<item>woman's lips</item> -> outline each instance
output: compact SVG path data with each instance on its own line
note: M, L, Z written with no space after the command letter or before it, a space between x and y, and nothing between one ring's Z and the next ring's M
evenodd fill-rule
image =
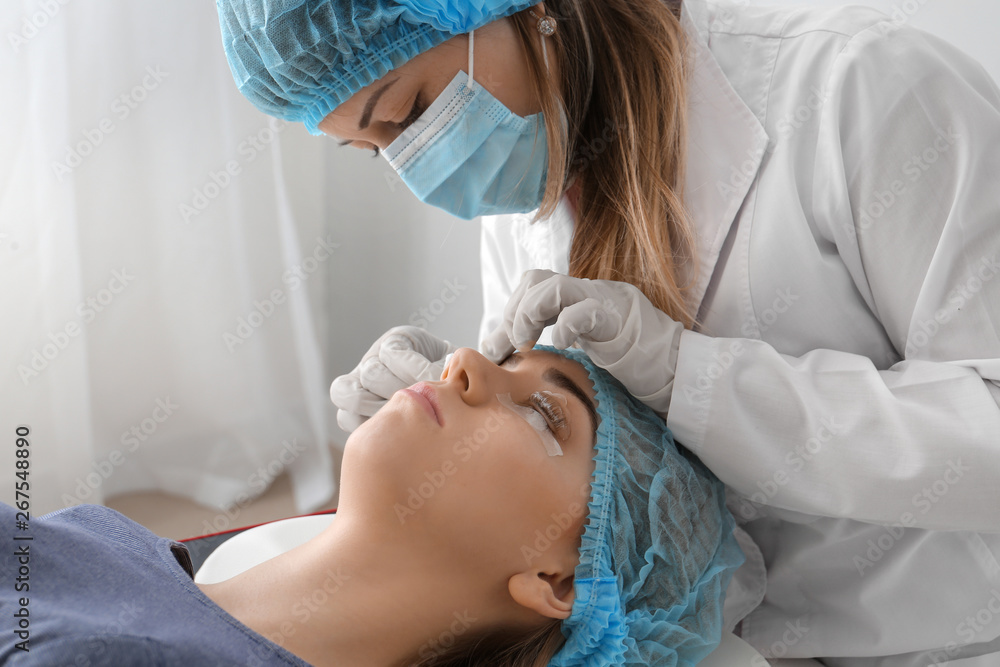
M437 422L440 425L444 425L441 416L440 406L435 389L430 385L424 382L419 382L403 390L413 397L416 401L422 405Z

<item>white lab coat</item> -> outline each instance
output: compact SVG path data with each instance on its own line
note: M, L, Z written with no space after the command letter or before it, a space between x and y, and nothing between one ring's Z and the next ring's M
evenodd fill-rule
M749 558L729 589L725 615L730 626L742 617L741 636L767 657L833 657L827 665L907 667L1000 652L1000 114L1000 91L981 66L950 44L869 8L803 9L731 6L687 0L681 21L693 40L686 201L698 233L701 270L690 298L704 324L682 335L668 422L679 442L693 450L725 483ZM567 272L573 215L564 200L551 218L529 226L530 214L484 218L482 252L485 306L482 335L494 328L521 273L532 267ZM975 664L1000 665L1000 653Z

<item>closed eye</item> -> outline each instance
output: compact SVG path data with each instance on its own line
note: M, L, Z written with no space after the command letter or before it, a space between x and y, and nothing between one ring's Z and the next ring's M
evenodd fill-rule
M419 91L414 100L414 102L406 118L401 122L396 124L400 129L404 130L414 123L426 110L426 108L422 103L421 94Z
M590 423L591 445L596 435L599 419L594 401L585 394L578 384L564 373L553 366L546 369L542 375L543 379L557 387L566 391L574 398L581 403L588 413ZM513 352L497 365L512 371L524 358L524 354Z
M426 106L422 104L421 93L418 92L413 104L406 118L402 121L394 124L402 131L406 129L416 121L426 110ZM375 146L373 149L372 157L377 158L381 152L379 147ZM340 147L353 143L352 140L339 142Z
M547 424L550 431L557 436L567 429L568 425L567 419L562 406L557 404L540 392L534 392L529 398L529 402L534 409L545 418Z

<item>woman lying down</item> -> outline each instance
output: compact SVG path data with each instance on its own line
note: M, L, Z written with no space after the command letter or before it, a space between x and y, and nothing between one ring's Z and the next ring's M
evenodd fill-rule
M18 651L16 634L4 632L0 661L5 664L130 665L326 665L348 667L427 665L525 666L694 665L721 640L723 597L732 574L745 558L733 538L734 521L724 505L724 487L697 459L676 447L662 419L626 393L620 384L579 352L537 348L495 365L471 349L456 351L440 380L400 391L346 441L337 518L315 539L224 582L195 585L186 549L105 507L84 505L55 512L32 522L30 591L15 593L13 584L0 587L3 609L17 609L17 596L30 596L30 652ZM302 605L320 588L328 591L325 605ZM2 560L9 574L18 567L8 547ZM3 505L3 525L14 527L13 508Z

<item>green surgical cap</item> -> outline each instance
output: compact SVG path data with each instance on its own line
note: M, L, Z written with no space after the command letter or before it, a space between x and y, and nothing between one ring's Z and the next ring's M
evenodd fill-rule
M318 125L331 111L362 89L419 54L456 35L463 34L535 4L535 0L263 0L216 0L225 52L238 89L262 112L287 121L303 122L311 134L321 134Z

